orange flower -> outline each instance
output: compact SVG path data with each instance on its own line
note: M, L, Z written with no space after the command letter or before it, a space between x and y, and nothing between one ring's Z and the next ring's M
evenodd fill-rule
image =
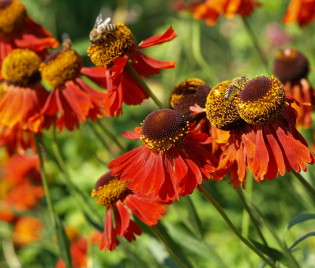
M199 2L199 4L193 2L190 4L182 4L178 5L181 10L186 9L190 11L196 19L201 20L205 19L208 26L213 26L221 14L225 15L226 18L230 18L234 16L234 14L238 14L245 17L250 15L254 10L258 6L262 5L254 0L208 0L204 2Z
M65 228L66 233L70 243L70 252L72 263L72 267L75 268L86 268L87 266L87 257L88 243L87 239L86 239L82 237L78 234L76 229L69 226ZM64 261L60 258L57 263L55 267L56 268L66 268Z
M34 217L28 216L24 216L26 217L22 217L17 220L14 226L14 230L13 237L15 245L22 247L39 240L41 236L41 232L43 228L43 226L42 222L38 219Z
M246 170L247 166L251 170L256 181L260 182L265 179L270 180L277 177L278 173L283 176L286 170L290 171L291 168L297 172L306 171L306 164L314 164L314 155L308 148L305 140L295 128L296 112L291 106L292 101L286 100L284 89L280 82L272 77L266 77L262 76L248 81L240 87L230 99L225 99L226 91L231 82L227 81L223 82L213 88L208 97L206 106L207 116L211 123L218 127L230 132L218 136L217 139L222 141L221 145L222 153L219 160L219 164L216 169L213 175L214 179L220 180L229 172L233 184L235 188L241 184L245 186ZM210 116L218 114L217 119Z
M295 22L298 22L300 27L308 25L314 19L315 15L315 1L313 0L291 0L285 15L282 21L286 24L291 24Z
M103 105L105 94L104 92L98 91L89 86L81 77L82 75L82 58L72 49L70 40L66 40L64 43L64 48L49 55L46 59L40 66L40 72L43 80L49 85L53 87L53 89L50 93L44 106L41 111L41 115L52 116L57 116L56 125L60 132L64 126L70 131L79 126L79 121L84 122L89 118L95 121L102 116L100 109Z
M39 68L41 60L35 52L27 49L15 49L7 56L3 62L1 70L5 81L0 86L5 93L0 100L0 125L8 127L12 129L17 128L27 131L36 132L40 132L43 127L48 127L51 122L47 117L44 123L44 117L38 115L48 96L48 93L40 83L40 79Z
M37 156L33 155L13 155L1 165L2 172L0 179L1 190L0 195L2 206L0 210L0 219L8 221L11 221L15 218L14 211L25 211L35 206L41 197L43 197L44 193L43 187L35 184L41 183L41 180L39 172L39 161Z
M122 103L129 105L136 105L142 103L143 100L149 97L147 93L138 81L133 77L132 72L136 72L142 79L143 76L147 77L159 73L161 69L174 68L176 65L174 61L163 61L157 60L143 54L140 50L170 41L177 37L171 26L164 34L153 36L137 44L132 43L134 40L132 32L123 23L113 24L106 24L106 20L102 22L101 16L97 18L96 28L91 31L90 36L91 47L88 50L88 55L93 63L97 66L95 70L91 69L83 69L84 73L92 77L94 71L103 75L103 79L96 78L92 80L104 88L108 88L103 108L105 116L119 116L122 111ZM110 25L114 29L109 33L102 30L105 25Z
M280 80L283 84L287 95L292 96L297 102L292 103L292 107L297 110L298 115L296 123L298 127L310 128L312 121L312 105L314 108L315 102L315 91L310 84L307 77L309 70L309 63L306 57L300 52L293 48L287 48L278 52L273 66L273 70L275 74Z
M101 177L97 182L92 192L92 197L96 197L96 202L106 208L105 224L104 229L99 246L100 250L107 249L110 251L114 250L119 244L119 242L115 236L124 237L130 242L136 239L135 235L140 235L142 232L140 228L130 217L130 213L128 209L139 219L144 223L150 226L156 225L158 220L162 218L162 214L165 214L165 209L158 199L151 199L139 197L127 188L127 183L125 182L119 181L117 177L112 176L112 172L108 172ZM97 232L96 234L96 238L94 234L94 240L97 240ZM114 216L115 221L112 220L112 213Z
M144 121L141 128L137 127L132 133L125 134L126 137L132 139L139 139L143 141L143 145L119 157L108 164L108 168L113 169L113 174L123 181L128 181L128 187L138 195L147 197L156 198L166 201L172 201L180 195L184 196L192 193L197 186L202 183L202 179L209 179L217 160L205 149L204 145L212 142L206 133L198 134L193 133L194 126L184 119L178 111L167 109L163 109L150 113Z
M24 4L18 0L8 0L0 2L0 68L3 61L7 54L9 54L13 49L18 48L26 48L36 52L43 58L47 52L47 47L53 48L58 47L59 44L57 40L52 37L51 33L46 30L41 26L28 17Z
M14 129L0 125L0 147L5 147L7 151L8 154L11 155L15 153L24 154L26 149L30 149L34 152L36 152L35 144L34 142L33 133L24 131L23 130L18 128Z

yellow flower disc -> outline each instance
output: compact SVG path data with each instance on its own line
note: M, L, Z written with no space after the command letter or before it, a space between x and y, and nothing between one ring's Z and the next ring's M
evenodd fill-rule
M96 42L91 44L93 45L88 49L88 55L93 63L97 66L102 66L104 67L111 63L115 58L123 56L128 53L129 49L133 46L134 37L129 28L128 28L122 23L117 23L117 28L114 32L106 33L107 32L102 33L103 37Z
M4 60L1 68L2 76L6 80L10 83L22 86L26 86L28 84L38 80L40 78L39 71L39 67L41 63L40 57L34 52L28 49L14 49Z
M6 36L18 30L22 27L25 22L27 17L27 13L24 4L18 0L3 0L1 1L0 2L0 35Z
M56 87L63 85L66 81L75 79L79 75L81 67L83 65L81 57L73 50L69 48L69 49L60 50L53 53L40 65L40 71L43 79L47 84L51 86Z
M109 173L104 174L97 182L94 189L92 191L91 196L96 198L97 203L103 206L108 208L119 200L123 200L127 195L131 193L131 192L127 187L128 182L126 181L120 181L115 177L111 175L111 172L107 172Z
M264 123L272 121L280 117L285 103L285 91L281 83L277 79L273 77L269 77L261 76L262 77L257 77L249 81L244 87L244 89L240 92L236 98L237 100L237 107L240 117L248 123L253 124Z
M213 126L219 129L227 130L231 130L235 128L244 123L238 113L236 106L236 98L234 97L230 98L226 101L225 96L226 92L229 86L231 86L231 81L223 81L212 88L207 98L206 107L206 114L207 118ZM237 91L233 96L237 96L237 92L241 89L237 89Z

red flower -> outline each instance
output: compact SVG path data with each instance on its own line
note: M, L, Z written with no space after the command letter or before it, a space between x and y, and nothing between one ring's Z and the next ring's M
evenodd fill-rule
M113 175L118 176L121 181L128 181L128 187L138 195L150 197L158 197L162 200L167 201L173 201L179 194L184 196L192 193L195 188L201 183L203 178L210 179L210 173L214 170L213 165L217 162L212 155L205 150L204 145L211 142L210 138L205 134L194 134L191 130L193 126L188 127L188 121L185 121L179 112L172 110L165 109L156 111L147 116L143 123L142 128L137 127L132 133L124 134L127 138L134 139L140 139L145 143L141 146L129 152L110 162L108 167L113 170Z
M229 100L224 99L226 89L229 83L222 82L213 88L208 97L206 108L208 119L214 123L219 121L210 116L214 113L219 114L215 107L216 106L227 114L229 120L225 120L215 125L230 131L228 136L224 133L216 138L221 141L221 148L222 152L219 159L219 163L213 175L214 179L220 180L229 172L233 184L235 188L241 184L245 186L246 170L247 166L251 170L256 181L260 182L265 179L270 180L277 177L279 172L283 177L286 170L290 171L291 167L295 172L306 171L306 164L314 164L314 154L309 150L306 142L299 132L295 129L296 112L291 106L292 101L286 100L283 86L279 81L272 77L267 77L261 76L247 82L241 87L239 92ZM226 109L226 107L220 105L229 105L230 109ZM222 125L222 123L230 121L228 125Z
M48 127L51 122L48 118L44 121L44 117L39 115L39 113L45 102L48 96L48 92L44 88L39 82L40 78L38 69L41 61L38 55L33 51L26 49L15 49L4 60L2 67L2 74L5 80L0 86L6 93L1 97L0 104L0 124L10 128L18 128L22 130L34 132L40 132L43 127Z
M26 149L30 149L34 152L36 152L36 150L32 132L26 132L22 130L17 128L13 129L6 127L0 125L0 147L5 147L9 155L11 155L15 153L24 154Z
M278 52L273 66L273 70L275 74L280 80L283 84L287 95L291 96L298 102L293 102L292 106L297 112L297 123L296 121L298 127L302 126L305 128L311 128L312 118L311 114L312 112L312 105L314 108L315 102L315 91L308 81L307 77L310 68L309 63L306 57L300 52L293 48L287 48Z
M234 17L234 14L238 14L245 17L250 15L254 10L258 6L262 5L254 0L208 0L204 2L193 2L188 4L180 3L177 4L177 10L189 10L193 15L195 19L201 20L205 19L208 26L212 26L215 24L221 14L223 14L228 18Z
M54 88L49 95L44 106L41 111L41 115L52 116L57 116L56 125L60 132L64 126L70 131L79 126L79 121L84 122L89 118L95 121L98 118L102 116L100 109L102 107L105 94L90 87L81 77L82 58L66 44L64 49L55 52L48 57L45 62L40 65L40 70L43 80L49 85L54 87ZM92 74L96 74L92 70Z
M136 239L135 235L140 235L142 232L139 226L134 221L130 219L130 213L128 209L139 219L147 225L152 226L157 224L157 220L161 219L163 213L165 213L165 209L159 201L140 197L136 195L127 188L127 183L118 180L117 177L112 176L112 172L108 172L101 177L97 182L92 192L92 197L96 197L99 204L106 207L105 225L100 244L99 246L100 250L107 249L112 252L119 243L119 242L115 236L124 237L130 242ZM112 213L114 216L114 222L113 224Z
M285 15L282 21L286 24L291 24L295 22L298 22L300 27L308 25L314 19L315 15L315 1L313 0L291 0Z
M103 68L87 69L83 68L82 72L92 77L94 71L103 76L101 80L97 77L91 79L99 85L107 89L104 106L104 114L107 116L119 116L122 111L122 103L129 105L134 105L139 104L145 99L149 97L145 90L137 81L133 76L131 72L135 72L142 78L143 76L147 77L159 73L161 69L171 68L175 67L175 62L157 60L143 54L139 50L170 41L177 37L171 26L163 35L156 35L145 40L137 44L133 44L133 36L130 30L124 24L119 23L116 30L105 38L101 40L95 41L91 40L92 46L88 49L88 54L94 64Z
M41 26L28 17L25 8L24 4L18 0L14 0L10 1L2 1L0 8L0 68L3 61L7 54L9 54L13 49L18 48L26 48L36 52L43 58L47 52L48 47L52 48L56 48L59 44L57 40L52 37L51 33L46 30Z
M77 233L76 229L72 227L66 227L65 230L69 240L70 244L70 252L72 263L72 267L75 268L83 268L87 267L87 259L88 241ZM56 268L66 268L64 261L60 258L57 263L55 267Z

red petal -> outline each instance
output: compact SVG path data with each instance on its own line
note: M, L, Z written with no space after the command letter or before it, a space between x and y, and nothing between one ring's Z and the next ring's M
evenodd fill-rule
M156 35L149 38L141 42L140 43L137 47L138 48L145 48L150 47L155 45L164 43L172 40L177 36L171 26L164 34L160 35Z
M111 212L111 208L109 208L108 210L107 208L105 220L104 233L103 231L101 242L99 246L100 250L106 249L106 247L110 251L114 250L117 245L119 245L119 241L116 238L116 236L113 227L112 217Z
M136 196L137 195L130 195L123 201L136 217L138 217L141 221L150 226L156 225L158 220L162 218L162 214L164 214L166 210L163 206L159 204L149 200L145 200Z
M253 160L253 164L252 171L255 179L259 182L263 181L264 177L267 172L269 157L268 151L265 143L263 135L262 126L260 125L256 125L256 146L255 155Z
M114 210L115 219L115 223L116 227L115 230L117 234L121 237L124 235L128 228L130 223L130 214L128 210L125 207L119 199L116 203L116 207L117 207L119 213L116 212L116 210Z

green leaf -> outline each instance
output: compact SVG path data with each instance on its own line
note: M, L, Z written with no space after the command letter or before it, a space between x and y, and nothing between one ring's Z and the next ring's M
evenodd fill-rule
M290 266L290 264L287 260L285 254L278 250L265 245L252 239L250 239L253 244L264 253L271 259L275 261L279 261L288 266Z
M288 230L293 226L297 224L311 219L315 219L315 214L309 213L305 214L303 214L292 219L289 223L287 228Z
M167 250L172 258L178 263L180 267L184 267L188 268L192 267L192 266L190 262L187 258L181 247L170 237L166 229L162 224L160 221L156 226L152 226L151 229L158 237L164 245Z
M70 247L69 241L64 229L64 227L60 219L56 213L54 211L55 225L56 223L55 229L57 238L58 248L59 246L60 255L64 262L67 268L72 268L71 262Z
M294 242L290 248L288 249L291 250L294 248L294 247L307 238L311 236L315 236L315 232L311 232L307 234L306 234Z
M203 232L201 222L196 210L196 209L190 197L190 196L187 195L184 199L185 201L186 207L188 211L188 215L190 226L191 224L191 228L194 232L199 238L203 238Z
M208 260L211 260L217 262L222 268L224 267L228 267L217 253L214 248L193 237L190 235L181 231L173 225L169 224L168 223L166 227L173 236L179 244L186 248L190 251Z

